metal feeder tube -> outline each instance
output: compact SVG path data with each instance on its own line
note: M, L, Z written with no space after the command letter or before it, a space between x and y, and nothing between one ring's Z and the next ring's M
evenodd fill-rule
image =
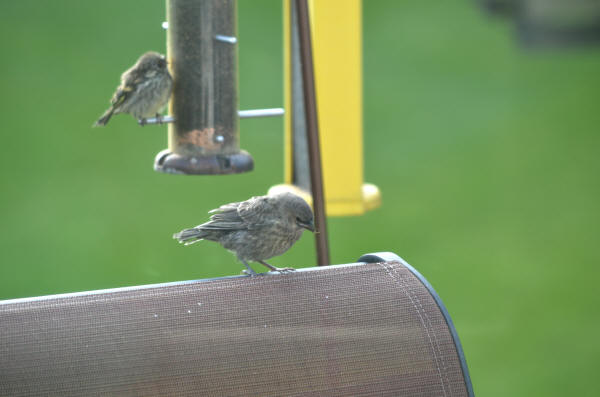
M174 85L169 114L173 116L173 122L169 124L169 148L159 153L155 160L155 170L168 173L191 174L226 174L246 172L253 169L253 160L250 154L240 149L239 140L237 39L236 34L236 0L167 0L167 55Z

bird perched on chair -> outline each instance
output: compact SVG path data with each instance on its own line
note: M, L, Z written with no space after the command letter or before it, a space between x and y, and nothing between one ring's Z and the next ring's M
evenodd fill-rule
M133 115L143 126L146 118L154 116L159 117L159 112L167 103L171 95L173 81L167 67L167 62L164 56L156 52L149 51L142 55L135 64L121 75L121 82L111 100L111 105L101 117L96 122L93 126L103 126L107 124L113 114L126 113Z
M253 197L246 201L227 204L211 211L212 215L209 221L193 228L183 230L172 237L187 245L203 240L211 240L219 243L225 248L234 253L241 262L246 266L248 275L256 275L255 271L249 266L248 261L260 263L271 270L278 271L295 270L291 268L277 268L265 262L266 259L283 254L300 238L305 229L315 232L312 210L305 200L294 194L285 192L276 195Z

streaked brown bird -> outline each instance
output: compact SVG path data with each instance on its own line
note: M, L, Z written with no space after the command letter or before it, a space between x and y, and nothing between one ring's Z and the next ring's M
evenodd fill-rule
M272 195L253 197L246 201L227 204L208 212L213 214L209 221L193 228L183 230L172 237L187 245L203 240L208 240L218 242L225 248L234 253L247 269L247 274L256 275L255 271L249 266L248 261L257 262L274 271L282 271L295 270L291 268L277 268L265 262L266 259L283 254L300 238L305 229L315 232L312 210L305 200L298 196L290 193L281 193L276 195Z
M167 62L164 56L156 52L151 51L142 55L133 66L123 73L121 77L121 82L111 100L111 105L103 115L96 122L93 126L103 126L107 124L113 114L128 113L140 121L143 126L146 118L155 116L160 118L159 113L167 103L171 95L173 84L172 78L168 71Z

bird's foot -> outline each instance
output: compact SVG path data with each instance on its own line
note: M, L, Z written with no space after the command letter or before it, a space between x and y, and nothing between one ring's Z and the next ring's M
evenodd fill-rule
M260 263L270 269L270 271L274 271L282 273L286 273L291 271L295 271L295 269L290 267L279 268L271 265L263 261L257 261Z
M272 267L274 268L270 270L282 273L287 273L297 270L291 267L277 268L279 267Z
M249 276L257 276L258 274L244 261L241 262L245 265L246 269L242 270L242 273Z
M161 115L158 113L156 113L156 117L155 115L158 124L161 125L163 124L163 119L162 115Z

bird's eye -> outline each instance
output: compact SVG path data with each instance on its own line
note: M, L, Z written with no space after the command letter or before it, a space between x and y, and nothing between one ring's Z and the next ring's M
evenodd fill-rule
M302 221L300 217L296 217L296 221L299 223L303 222Z

